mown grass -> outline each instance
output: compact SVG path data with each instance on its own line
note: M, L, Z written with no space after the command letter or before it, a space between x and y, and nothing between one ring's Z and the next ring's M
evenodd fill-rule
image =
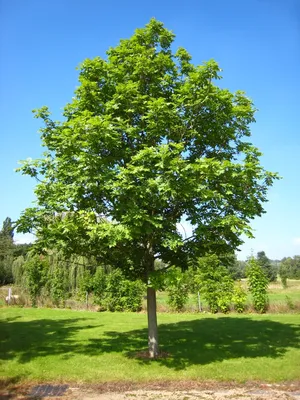
M300 363L300 319L298 314L282 315L241 315L159 314L159 336L162 351L168 353L168 357L153 361L136 358L136 352L147 349L146 315L130 313L100 313L47 309L30 309L12 307L0 309L1 361L0 374L3 379L26 382L91 382L126 381L181 380L187 379L198 380L235 380L241 382L252 380L273 382L299 379Z

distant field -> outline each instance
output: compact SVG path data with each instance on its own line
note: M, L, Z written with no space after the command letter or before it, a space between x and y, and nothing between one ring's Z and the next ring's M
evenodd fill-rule
M274 313L295 312L300 312L300 280L288 280L288 287L284 289L280 282L272 283L270 284L268 293L270 305L269 312ZM168 312L170 311L167 300L168 300L168 296L166 292L157 292L157 300L158 310L161 312ZM197 295L190 295L185 310L187 312L196 312L198 309ZM67 301L66 306L73 309L86 309L86 306L84 302L80 302L75 299L71 299ZM5 298L8 293L8 286L2 286L0 289L0 306L5 304ZM249 307L248 312L251 312L251 296L249 293L247 302ZM205 311L208 311L208 307L205 301L201 299L202 306ZM20 288L13 288L13 294L20 294ZM93 307L92 297L90 301L89 309L97 309L97 307ZM27 295L26 305L31 305ZM146 310L146 301L144 298L143 307ZM243 284L246 289L247 281L243 280ZM48 305L47 300L44 305Z
M1 360L0 375L4 381L41 382L68 382L153 381L158 379L173 380L234 380L241 382L252 380L274 382L299 379L300 366L300 319L298 314L233 315L185 314L162 313L158 315L161 350L169 356L155 361L136 358L136 353L147 349L146 315L142 313L100 313L81 311L3 307L0 311Z
M269 285L268 295L270 304L270 312L288 312L293 310L293 306L300 311L300 280L288 280L288 287L283 289L281 282L276 282ZM158 309L162 311L168 311L168 302L167 304L168 297L167 293L163 292L158 292L157 297ZM187 311L196 311L198 306L197 297L194 295L190 295L186 308ZM204 309L208 308L206 303L202 298L201 302ZM251 296L249 293L248 298L248 305L251 306ZM246 287L246 280L243 280L242 284Z

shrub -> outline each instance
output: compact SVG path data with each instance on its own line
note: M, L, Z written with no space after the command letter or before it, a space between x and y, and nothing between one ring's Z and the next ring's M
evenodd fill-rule
M110 311L139 311L142 306L142 297L144 293L145 288L141 281L131 281L127 280L118 268L107 275L106 282L106 288L105 295L103 301L103 305Z
M18 285L22 285L24 282L25 259L24 258L22 255L19 255L13 262L12 267L12 271L14 282L14 283Z
M66 269L58 266L57 264L49 273L48 278L47 286L50 297L54 304L58 307L62 305L64 305L64 303L68 296L67 284L66 279Z
M287 267L285 263L281 263L280 267L279 268L279 274L282 284L283 288L287 288L287 285L288 271Z
M49 266L47 259L43 256L34 255L28 258L24 264L25 276L25 282L26 288L29 294L32 306L35 307L37 303L37 298L41 293L42 288L44 287L47 281L47 277Z
M290 311L291 310L295 310L296 307L292 300L289 296L286 296L286 303Z
M166 280L168 297L168 303L171 309L177 311L177 312L182 311L188 300L188 296L189 290L187 275L179 270L174 268L168 272Z
M200 258L198 262L198 267L194 274L194 278L197 283L199 291L208 304L211 312L214 313L218 312L219 310L225 313L229 311L232 299L234 282L226 268L220 264L220 261L216 255L212 255L206 257Z
M235 310L239 313L245 312L244 311L246 307L247 295L246 291L242 286L241 282L237 282L234 287L232 299L233 305Z
M266 312L268 305L268 301L267 290L269 281L261 267L256 260L252 256L249 260L247 264L247 273L249 289L252 295L254 309L259 312L262 313Z
M105 298L106 291L107 285L107 281L106 277L107 277L103 268L104 267L98 267L93 278L93 285L94 301L96 305L102 306Z
M93 290L93 278L90 271L88 270L84 270L82 273L82 274L78 280L79 292L79 298L84 299L86 298L86 295L90 294Z

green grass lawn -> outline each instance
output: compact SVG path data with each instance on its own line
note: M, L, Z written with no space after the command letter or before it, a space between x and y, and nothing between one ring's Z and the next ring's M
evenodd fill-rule
M118 381L151 381L159 379L170 380L235 380L241 382L251 380L272 382L300 379L300 314L235 315L171 314L166 313L158 315L161 350L168 353L168 357L153 361L135 358L135 352L145 350L147 346L146 314L129 313L102 313L47 309L30 309L12 307L0 309L1 362L0 373L3 379L27 382L99 382Z

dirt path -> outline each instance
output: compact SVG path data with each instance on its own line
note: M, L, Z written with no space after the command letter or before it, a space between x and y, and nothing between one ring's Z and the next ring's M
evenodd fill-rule
M124 393L108 392L110 393L80 392L73 391L72 399L81 400L153 400L278 400L300 400L300 392L288 392L280 390L264 390L255 388L251 389L240 389L206 390L172 391L136 390L137 391L129 391Z
M41 396L30 396L33 387L16 387L8 389L0 394L0 400L7 400L16 399L19 400L32 399L36 400L40 399L47 400L148 400L300 400L300 383L293 383L282 385L275 385L247 383L243 385L231 383L180 382L166 383L161 382L141 385L123 384L82 385L70 384L64 395L47 397Z
M296 400L300 400L300 392L296 393L279 391L246 390L236 389L231 390L215 391L189 391L185 392L179 391L163 391L159 392L155 391L146 391L144 390L127 392L122 394L120 393L104 393L100 394L94 393L81 393L72 397L72 399L89 400L136 400L140 399L147 400L207 400L275 400Z

